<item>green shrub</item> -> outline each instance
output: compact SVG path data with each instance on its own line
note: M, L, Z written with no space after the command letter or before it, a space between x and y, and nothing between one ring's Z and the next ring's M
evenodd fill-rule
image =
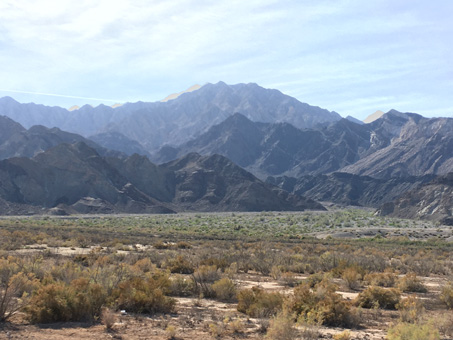
M375 286L371 286L366 289L357 296L355 302L359 307L366 308L396 309L396 305L400 302L400 292L395 289L387 289Z
M387 340L436 340L440 339L439 331L431 324L423 324L425 325L406 323L399 323L389 328L387 335Z
M213 283L212 287L212 291L213 290L217 299L221 301L228 302L232 302L236 300L236 293L237 295L236 287L233 281L228 278L223 278Z
M68 285L62 282L55 283L51 283L41 287L33 296L29 305L26 309L29 318L32 323L49 323L63 321L89 321L100 315L102 307L106 300L106 294L104 289L101 285L89 283L86 278L81 278L73 281Z
M399 279L398 284L398 288L403 292L413 292L426 293L427 289L425 285L418 279L415 273L410 273Z
M280 293L274 292L266 292L259 288L253 287L252 289L240 290L237 297L238 301L237 310L248 315L252 317L268 317L276 315L282 308L283 301L283 297Z

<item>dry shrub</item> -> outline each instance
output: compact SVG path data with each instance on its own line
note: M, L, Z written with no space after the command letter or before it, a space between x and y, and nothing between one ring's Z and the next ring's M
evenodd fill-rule
M210 335L215 338L221 338L225 335L226 331L225 326L223 323L210 323L208 326L208 330Z
M439 297L442 302L446 305L447 309L453 309L453 283L451 282L442 287L442 289Z
M295 274L291 272L286 272L281 275L280 279L284 285L290 287L294 287L297 285L298 281Z
M169 291L169 295L174 296L184 297L191 296L195 293L195 284L192 278L189 278L182 275L177 274L171 278L170 283Z
M266 292L263 290L256 287L251 288L253 289L248 289L239 291L238 296L238 301L237 310L248 315L252 317L269 317L277 314L282 308L283 301L283 297L280 293L274 292Z
M365 275L364 280L365 281L370 285L374 286L387 287L394 287L397 279L395 274L391 272L386 272L382 273L370 273Z
M211 297L215 297L215 293L212 287L213 283L221 278L221 273L214 264L209 266L205 265L201 266L194 272L193 277L196 286L196 290L205 297L209 298Z
M419 324L403 323L399 323L390 327L387 334L387 339L390 340L439 340L440 338L439 332L434 325L430 324Z
M323 280L325 275L321 272L320 272L310 275L305 281L305 283L309 285L310 288L313 288L319 283Z
M366 289L358 295L355 301L356 305L363 308L372 308L391 309L395 309L400 300L400 292L397 290L392 288L390 289L385 289L380 287L372 286Z
M222 278L214 283L212 286L212 290L213 290L217 299L221 301L228 302L232 302L236 300L236 296L237 292L236 287L233 281L228 278Z
M408 323L414 323L419 322L425 310L422 302L414 296L409 296L408 298L402 299L400 301L396 306L400 314L400 321Z
M271 320L270 319L270 324L266 334L265 339L272 340L292 340L296 338L296 330L294 326L294 320L290 317L286 315L279 314Z
M282 272L279 266L274 265L271 269L270 276L275 280L279 280L282 274Z
M351 337L351 333L347 330L343 331L343 332L333 335L333 339L336 340L348 340L352 339Z
M356 290L360 287L359 279L360 280L361 279L361 275L357 270L356 268L352 267L348 267L343 271L342 278L346 283L349 289Z
M194 273L194 266L187 260L182 256L180 255L179 254L176 258L167 260L165 266L171 273L186 274L190 274Z
M172 325L168 325L165 330L166 336L168 340L172 340L176 339L176 335L177 331L176 332L176 327Z
M436 318L432 320L432 322L442 335L447 339L453 339L453 317L452 313L446 313L441 316L437 316Z
M200 261L200 266L214 266L217 268L215 269L220 269L223 271L230 266L230 262L225 258L222 258L210 257Z
M137 277L133 278L119 284L118 288L113 293L113 297L119 308L132 312L143 313L169 313L173 311L176 301L164 294L169 293L170 285L170 281L168 277L165 273L157 273L148 279L144 279Z
M178 249L190 249L192 248L191 244L187 243L189 242L183 241L179 241L176 246L177 246Z
M403 292L411 292L426 293L427 289L425 285L418 279L415 273L409 273L403 277L399 279L398 284L398 288Z
M106 308L104 308L101 313L100 319L101 317L101 323L105 326L108 331L112 329L117 320L117 317L115 313L112 309Z
M137 270L143 273L145 273L152 272L156 270L156 266L153 264L149 258L144 258L139 260L133 265L133 269Z
M106 300L107 295L103 287L97 284L92 284L85 278L81 278L73 281L68 285L62 282L52 283L42 287L34 294L29 305L26 309L29 318L32 323L49 323L63 321L89 321L100 315L101 309Z
M314 291L311 290L308 284L304 284L300 285L294 289L294 294L287 302L285 309L291 313L295 313L299 321L305 323L341 327L354 327L358 326L358 320L355 316L350 304L341 297L341 295L335 293L335 286L323 281L316 286Z
M241 334L243 334L245 331L246 326L245 325L243 321L239 319L234 319L236 320L226 320L226 324L228 331L234 335Z

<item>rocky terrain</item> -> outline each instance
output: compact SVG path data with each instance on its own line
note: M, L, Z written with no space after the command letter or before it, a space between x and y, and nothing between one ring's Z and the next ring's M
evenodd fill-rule
M382 216L390 216L414 219L420 219L437 220L444 224L453 225L453 172L443 176L439 176L427 183L420 185L416 188L406 192L397 199L391 202L382 205L376 213Z
M177 161L160 167L154 165L145 157L135 155L125 159L100 156L95 150L82 142L72 144L61 144L31 158L11 158L0 162L0 197L2 201L3 214L16 214L24 210L37 211L28 207L41 207L54 214L83 213L110 213L117 212L140 213L167 213L186 210L209 211L244 211L324 209L322 205L295 195L291 195L278 188L262 182L224 157L220 156L203 157L193 154Z
M21 104L8 97L0 99L0 174L0 207L4 213L37 213L51 209L53 213L139 212L285 210L324 209L314 201L378 208L380 213L412 218L426 218L447 221L451 213L448 207L451 194L443 176L453 172L453 118L427 118L414 113L404 113L392 110L386 113L378 111L363 123L349 116L344 120L336 113L302 103L276 90L265 89L255 84L230 85L220 83L194 87L155 103L136 102L110 107L102 105L94 108L87 105L69 110L33 104Z
M326 175L320 175L312 176L308 175L297 178L284 176L278 177L268 177L267 182L278 186L289 192L297 194L301 194L318 201L329 201L346 206L348 205L370 207L378 208L385 203L392 201L408 191L416 188L421 184L426 183L436 177L433 175L427 175L418 177L414 177L382 179L377 179L372 177L355 175L347 173L336 172Z

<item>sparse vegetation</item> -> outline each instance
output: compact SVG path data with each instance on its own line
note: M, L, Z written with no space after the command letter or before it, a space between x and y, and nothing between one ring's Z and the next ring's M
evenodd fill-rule
M364 212L320 213L193 214L170 216L142 216L118 218L106 217L85 219L76 217L39 219L31 218L0 220L0 273L1 283L0 296L5 302L0 306L1 320L16 320L16 315L25 315L31 323L73 321L103 324L111 334L125 332L121 326L124 320L140 319L143 314L150 315L161 338L176 339L188 330L195 328L214 337L280 338L297 331L299 337L316 340L324 327L366 328L371 318L385 334L388 328L383 320L390 316L395 319L399 316L402 326L392 326L400 332L413 332L423 334L425 318L434 313L446 314L453 304L453 290L446 276L453 270L450 258L451 244L438 239L423 241L402 237L343 239L328 238L320 240L309 235L315 230L330 231L348 224L349 231L360 224L364 229L371 221L376 228L394 222L389 219L376 218ZM435 327L447 339L453 332L448 322L438 317ZM426 291L427 274L442 286ZM339 332L333 336L342 339L352 338L351 333ZM401 291L412 293L410 297L399 298ZM171 319L164 316L177 311ZM397 228L406 228L404 223Z

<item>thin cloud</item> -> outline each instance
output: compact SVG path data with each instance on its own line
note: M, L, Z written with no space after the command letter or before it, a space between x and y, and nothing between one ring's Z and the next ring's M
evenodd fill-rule
M12 93L27 94L45 96L57 97L64 98L81 99L99 101L108 102L112 102L117 103L122 101L113 100L109 99L97 98L78 96L66 95L61 94L47 93L38 92L26 91L16 90L0 89L0 92L7 92Z

